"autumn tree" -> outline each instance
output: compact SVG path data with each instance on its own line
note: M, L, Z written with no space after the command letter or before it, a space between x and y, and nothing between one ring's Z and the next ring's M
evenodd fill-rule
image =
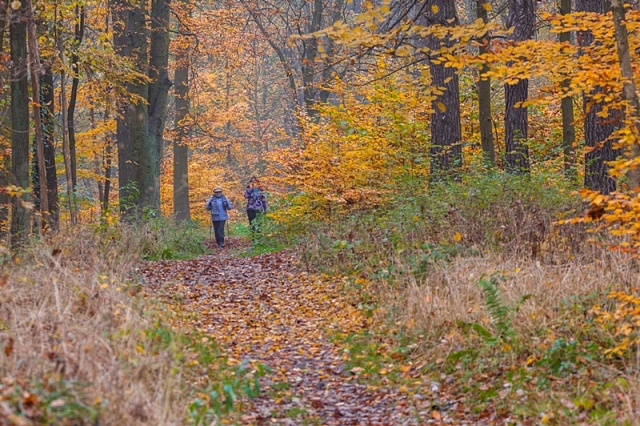
M431 143L430 152L432 179L440 179L443 173L460 167L462 162L460 111L460 95L459 78L457 69L451 66L442 58L437 56L439 51L449 49L457 42L450 37L440 39L434 36L429 36L426 42L432 53L428 59L432 86L436 87L439 93L432 101L431 128ZM447 26L460 25L454 0L439 0L425 2L419 6L423 9L421 18L416 21L426 26L434 25Z
M151 10L149 66L149 83L147 100L148 104L150 147L155 150L153 157L155 161L153 165L154 183L152 199L157 212L160 208L159 179L161 162L164 155L164 132L167 112L168 94L172 83L168 73L170 39L169 35L170 13L170 0L151 0Z
M189 113L190 105L189 91L190 53L191 37L180 33L185 29L185 25L179 23L177 27L178 37L175 44L176 48L176 64L174 77L175 113L175 139L173 145L173 192L174 214L175 219L179 221L191 221L189 193L189 175L188 171L189 151L188 139L190 135ZM189 0L181 0L180 4L182 11L187 13L182 19L187 19L192 12Z
M523 103L527 101L528 97L529 82L528 78L519 78L517 82L505 85L505 153L507 170L513 173L527 173L530 168L527 140L528 136L528 109ZM508 7L509 12L507 26L513 29L512 42L517 43L532 39L534 34L535 24L535 4L533 0L508 0Z
M320 89L332 76L330 68L320 68L320 56L327 57L328 53L333 53L335 46L331 44L328 52L317 37L305 37L331 25L339 20L346 5L344 0L332 0L328 1L315 0L311 1L297 0L295 1L268 3L254 1L242 2L245 9L277 56L287 78L293 107L296 110L303 111L312 118L316 113L315 104L320 93ZM290 43L292 36L296 37L295 44Z
M6 53L10 50L6 45L9 26L9 16L8 3L3 0L0 4L0 110L0 207L0 239L5 240L7 233L7 223L9 219L9 195L5 189L10 183L10 151L9 146L11 138L10 107L10 92L5 88L9 87L10 76L6 68L11 57Z
M11 227L11 245L16 248L28 237L30 230L29 211L26 204L30 198L28 194L29 183L29 103L28 82L27 29L26 19L28 14L26 2L22 2L17 9L13 9L9 17L10 22L11 74L11 147L12 153L11 158L12 162L11 171L13 182L19 192L16 196L12 196Z
M612 12L615 28L615 32L616 42L622 77L624 79L623 86L623 95L630 109L629 113L632 128L633 136L629 153L632 161L637 162L640 158L640 146L637 139L640 134L640 100L637 93L634 79L629 42L628 30L626 23L626 13L625 6L621 0L611 0L612 6ZM632 166L627 174L630 186L636 190L640 190L640 170L637 163Z
M119 183L121 206L122 213L131 214L135 208L157 208L158 204L156 197L156 183L157 147L152 145L152 140L149 136L149 120L147 99L149 92L149 81L145 78L138 78L126 84L128 96L119 100L119 113L117 124ZM113 40L116 53L129 59L135 68L145 74L149 68L147 25L147 14L143 4L134 3L127 0L111 0L111 7L114 19Z
M561 105L562 115L563 142L562 143L564 159L564 167L565 175L570 176L574 175L575 159L576 154L574 145L575 141L574 112L573 105L573 98L570 94L562 97ZM560 13L564 16L572 13L572 0L561 0L560 5ZM559 34L559 43L571 44L571 31L564 31ZM568 74L566 80L562 83L564 89L570 89L570 80Z
M486 75L489 70L488 64L483 63L479 71L480 73L477 83L478 103L479 126L481 137L481 144L485 158L489 165L495 166L496 162L495 146L494 141L492 116L491 95L491 81L490 77ZM488 13L491 8L490 3L486 0L476 0L476 16L483 21L486 25L489 21ZM486 55L489 51L490 38L485 32L479 39L479 55Z
M611 111L607 114L603 97L603 90L602 86L596 86L589 92L585 92L583 96L583 103L585 112L584 123L584 131L585 145L588 151L585 156L585 172L584 183L585 187L606 194L616 190L616 182L609 174L608 162L615 160L618 154L613 147L613 142L610 137L619 120L620 110ZM610 2L606 0L576 0L575 10L579 12L589 12L603 15L610 10ZM591 31L580 31L577 37L582 50L582 54L589 55L589 49L594 42L594 37Z

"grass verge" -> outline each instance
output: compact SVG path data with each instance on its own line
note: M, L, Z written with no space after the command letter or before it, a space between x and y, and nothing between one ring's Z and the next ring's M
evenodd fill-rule
M102 424L106 425L139 424L165 425L202 424L227 415L244 395L260 391L255 386L253 374L241 366L229 366L214 342L203 336L169 327L170 315L159 301L144 292L144 284L136 271L141 259L192 257L204 252L204 233L196 228L156 221L142 225L115 225L99 228L79 226L69 231L52 234L24 248L0 273L0 341L0 416L9 424L21 425L42 424Z

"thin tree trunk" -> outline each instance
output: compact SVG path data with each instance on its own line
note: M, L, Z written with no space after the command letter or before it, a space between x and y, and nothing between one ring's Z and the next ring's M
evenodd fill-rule
M105 154L104 177L105 175L104 184L104 191L102 203L102 212L103 214L109 211L109 205L111 184L112 166L113 146L113 142L110 134L106 137L105 144Z
M609 174L608 162L615 160L618 154L613 148L613 142L610 137L621 117L621 111L610 111L608 118L602 118L598 116L603 109L604 103L595 101L593 97L604 89L597 85L591 92L583 94L583 102L585 113L584 124L585 146L587 150L585 157L585 169L584 184L586 188L606 194L616 190L616 181ZM593 12L603 14L607 13L610 8L610 3L606 0L576 0L575 9L579 12ZM578 33L578 42L581 47L589 47L594 41L594 35L589 31Z
M56 163L56 156L54 135L55 133L54 82L53 73L50 67L47 67L41 81L41 101L43 109L43 139L46 174L50 219L49 226L53 229L58 229L59 225L59 213L58 186Z
M160 213L160 181L161 163L164 156L164 132L168 99L168 94L171 84L168 73L169 47L170 43L169 32L170 10L170 0L152 0L150 53L149 60L149 74L150 80L148 92L149 134L150 144L155 147L155 162L153 166L154 179L155 183L153 198L157 212Z
M46 173L43 134L42 115L40 99L41 90L40 89L41 67L37 36L36 23L31 0L25 0L27 11L27 24L29 59L29 65L31 80L33 100L32 105L33 112L36 148L39 190L39 207L41 212L42 228L46 229L48 225L49 208Z
M574 145L575 141L574 113L573 106L573 98L570 96L564 96L561 102L563 137L564 171L566 177L575 177L575 166L576 154ZM561 15L567 15L571 13L572 9L572 0L561 0L560 11ZM559 34L559 42L570 44L571 40L571 32L567 31ZM569 88L570 82L568 78L562 85L565 90Z
M26 240L30 233L29 211L25 205L30 199L27 191L29 186L29 114L27 36L26 18L27 14L26 3L23 2L19 9L13 12L11 17L10 32L11 56L11 124L12 132L11 136L12 160L11 168L13 184L25 192L19 196L12 196L11 233L11 246L15 248L20 247Z
M79 84L79 61L78 50L84 38L85 26L85 10L83 6L76 6L76 19L72 53L71 57L72 83L70 96L67 115L68 119L67 126L68 132L72 185L74 193L77 185L77 165L76 142L75 135L76 131L75 126L75 114Z
M640 101L636 89L631 61L627 27L625 21L626 14L623 2L620 0L611 0L617 48L621 69L621 73L624 80L623 85L623 94L625 99L629 105L634 129L635 139L629 151L630 159L640 159L640 146L637 141L640 134ZM633 168L628 173L629 185L635 189L640 189L640 168Z
M68 206L70 214L71 224L73 225L77 224L77 217L75 205L74 192L72 177L72 173L69 142L67 131L68 127L68 117L67 112L68 110L66 88L66 74L63 68L60 73L60 85L61 106L62 116L62 144L63 156L65 167L65 173L67 190ZM62 62L64 59L62 50L60 53Z
M477 84L478 96L481 143L484 157L488 165L492 167L496 165L496 158L493 133L493 129L491 105L491 78L484 75L490 70L486 63L481 66L479 79ZM488 14L487 5L489 5L488 0L477 0L476 6L477 16L480 19L486 24L488 23ZM490 41L486 33L480 38L479 55L487 54Z
M521 79L515 84L505 84L505 151L507 171L515 174L529 173L530 169L529 156L527 143L528 133L528 109L521 105L528 100L528 79ZM535 13L535 6L533 0L509 0L509 10L508 27L514 27L512 39L515 43L531 39L534 35Z

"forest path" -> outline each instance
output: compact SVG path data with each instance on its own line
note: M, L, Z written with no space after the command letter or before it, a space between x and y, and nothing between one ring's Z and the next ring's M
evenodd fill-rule
M179 303L182 311L197 313L190 320L193 327L216 340L233 362L249 361L253 365L260 363L268 366L272 372L261 380L262 394L251 401L241 418L242 424L312 425L412 425L437 422L432 416L432 403L419 395L409 396L390 386L374 387L359 383L353 372L344 368L349 354L330 339L333 332L362 332L366 324L365 318L336 280L308 274L300 268L293 252L283 252L241 257L236 249L247 243L243 240L230 238L225 249L213 248L213 253L192 260L152 262L143 273L153 288L161 284L167 294L180 294L172 303Z

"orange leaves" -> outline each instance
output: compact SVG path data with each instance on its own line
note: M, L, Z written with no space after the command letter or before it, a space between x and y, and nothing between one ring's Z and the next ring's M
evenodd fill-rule
M189 261L153 263L144 272L151 288L164 293L168 307L180 314L172 317L176 327L197 330L209 336L219 344L228 365L236 365L249 371L259 370L262 364L272 372L259 384L268 390L246 406L243 422L249 424L294 417L303 409L305 419L340 419L345 422L350 419L373 424L376 419L410 419L414 405L405 401L411 390L405 385L400 391L374 386L367 387L358 383L357 378L367 376L368 372L358 366L346 372L343 364L349 353L332 342L332 337L338 333L350 334L362 332L369 320L346 294L341 279L309 274L299 269L297 257L289 253L266 254L249 258L241 258L222 250L216 254ZM410 379L413 366L387 364L379 373L385 377L400 373ZM205 370L210 367L190 358L187 365L200 366ZM367 285L368 281L360 279L359 284Z

